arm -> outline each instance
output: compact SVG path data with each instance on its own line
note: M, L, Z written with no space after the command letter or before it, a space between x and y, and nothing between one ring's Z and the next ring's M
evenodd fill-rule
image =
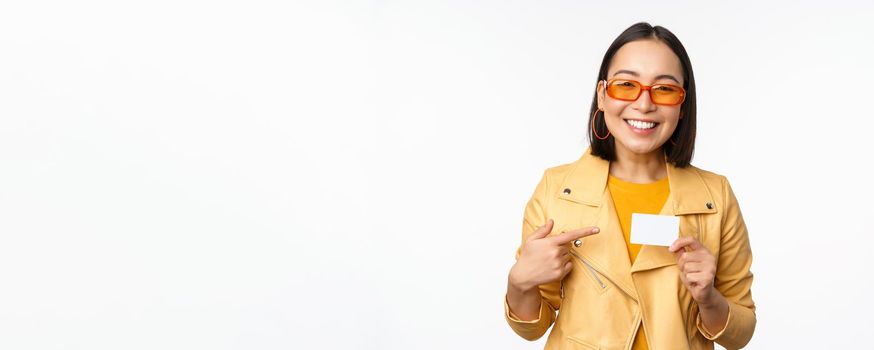
M698 330L708 339L712 340L729 349L743 348L752 337L756 323L755 307L750 291L753 278L750 268L752 261L752 256L747 229L736 197L727 179L723 178L723 191L725 198L722 208L724 212L721 224L722 232L716 275L714 285L717 291L714 305L699 305L699 313L696 321ZM710 333L709 329L722 329L716 333ZM721 325L724 318L724 326Z
M537 286L520 286L513 279L512 270L508 280L508 287L504 303L506 321L515 333L528 340L535 340L540 338L555 321L555 312L559 307L560 303L559 290L560 286L558 281ZM548 196L546 171L542 177L524 210L522 232L522 240L523 244L539 226L546 223L546 213L545 202ZM518 260L521 254L522 244L516 250L515 258Z

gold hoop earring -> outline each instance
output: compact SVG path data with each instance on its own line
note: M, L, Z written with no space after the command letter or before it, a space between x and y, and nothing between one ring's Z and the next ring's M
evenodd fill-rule
M597 139L602 140L606 139L610 136L610 132L608 128L608 133L603 137L599 136L596 131L595 126L595 120L596 116L599 111L603 111L600 108L593 113L592 118L592 131L594 135ZM606 126L606 120L605 122L605 128Z

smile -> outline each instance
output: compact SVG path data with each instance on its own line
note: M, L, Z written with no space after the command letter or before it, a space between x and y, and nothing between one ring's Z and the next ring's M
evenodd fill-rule
M660 123L651 122L647 122L629 119L625 119L626 123L637 129L644 130L645 130L651 129L655 127Z

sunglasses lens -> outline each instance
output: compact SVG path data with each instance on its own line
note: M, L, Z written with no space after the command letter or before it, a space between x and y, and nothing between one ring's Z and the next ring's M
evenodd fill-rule
M678 104L682 102L684 98L684 93L682 89L674 86L668 85L654 85L650 91L651 95L652 101L657 104L667 104L669 105Z
M625 80L613 80L607 87L607 92L610 97L621 100L626 100L631 101L636 100L640 93L641 89L639 83L633 81Z
M609 82L607 89L607 94L611 97L615 99L627 101L635 101L641 94L642 87L639 82L631 80L623 80L620 79ZM685 92L681 87L670 85L657 85L651 86L650 93L652 102L656 104L669 105L675 105L684 102Z

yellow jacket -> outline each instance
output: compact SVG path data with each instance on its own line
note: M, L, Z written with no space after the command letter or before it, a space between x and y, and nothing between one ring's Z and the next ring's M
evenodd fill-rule
M696 237L717 259L715 286L729 301L730 308L727 326L715 335L708 334L701 324L696 304L680 280L675 256L665 247L644 245L633 265L629 262L626 245L607 185L609 162L591 154L589 147L577 161L547 169L525 208L522 233L522 242L550 217L554 220L553 234L582 227L598 226L600 233L583 238L581 247L571 246L573 269L563 280L539 286L542 300L539 320L520 321L511 314L505 297L505 318L512 329L524 339L537 340L555 323L547 339L545 349L630 349L638 324L644 319L646 339L653 350L712 349L714 341L728 349L744 347L753 335L756 322L755 307L750 290L753 278L750 269L752 257L747 231L737 200L726 177L693 166L677 168L667 163L670 194L660 214L680 216L680 235ZM516 252L517 260L521 253L521 244Z

